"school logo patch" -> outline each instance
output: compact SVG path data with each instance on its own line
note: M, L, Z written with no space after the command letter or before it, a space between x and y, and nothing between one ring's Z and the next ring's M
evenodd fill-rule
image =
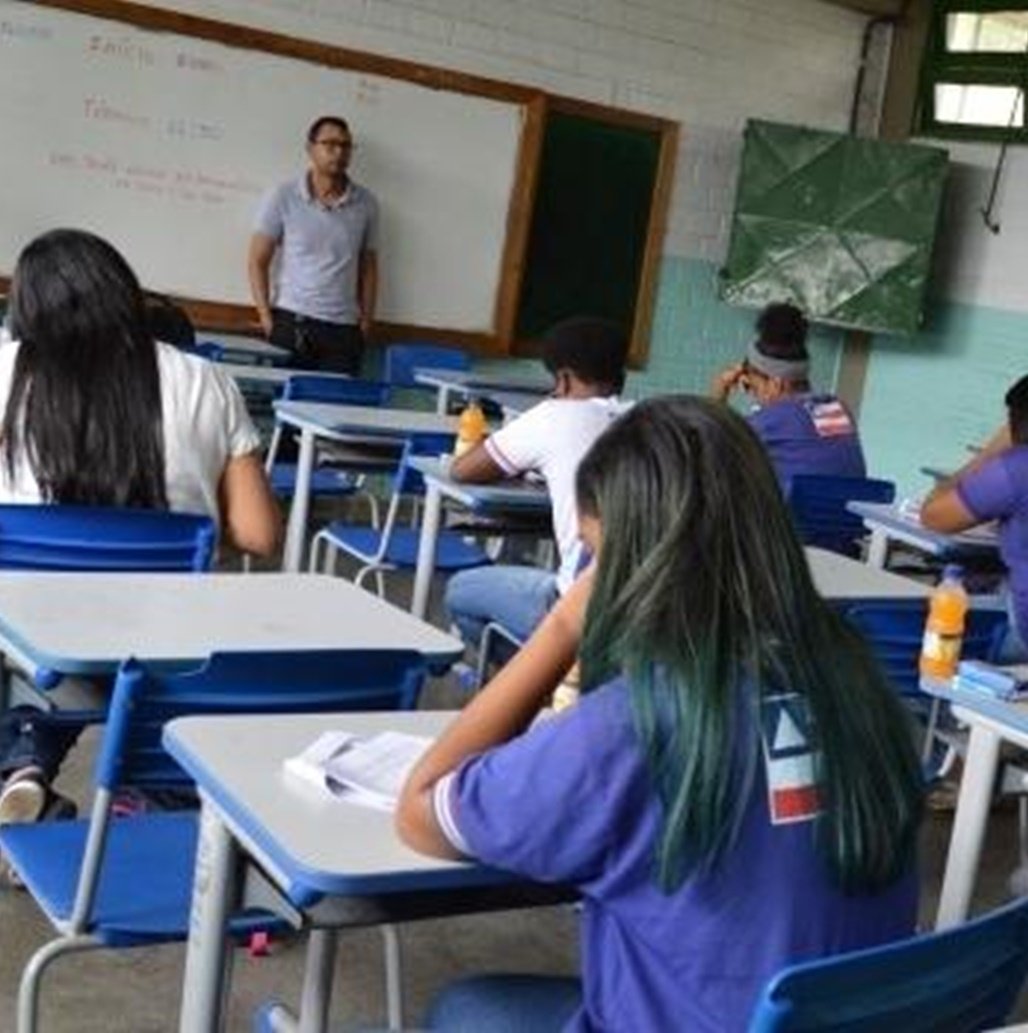
M810 742L810 719L806 701L796 693L769 696L763 700L761 710L762 744L768 793L768 806L772 824L777 825L811 820L820 812L820 801L815 777L814 756Z
M852 420L844 405L837 399L822 401L811 401L807 403L807 409L812 421L816 434L820 437L831 437L852 435L854 431Z

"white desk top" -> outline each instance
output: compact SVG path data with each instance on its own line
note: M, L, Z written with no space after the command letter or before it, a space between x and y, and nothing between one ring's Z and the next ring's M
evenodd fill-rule
M307 428L322 436L375 435L400 437L417 432L457 434L458 418L425 411L280 400L274 403L276 416L284 422L302 429Z
M512 509L548 511L550 507L549 494L544 484L528 482L523 480L498 481L485 484L474 484L455 481L447 474L444 463L434 457L414 457L409 464L423 474L426 480L437 485L445 496L453 499L473 510Z
M908 514L895 505L854 501L847 504L849 510L862 518L869 527L880 526L887 532L934 555L942 555L948 552L975 551L995 551L998 547L998 540L994 529L990 526L979 527L955 534L946 534L924 527L916 515Z
M129 655L152 664L177 666L206 659L212 652L303 649L414 649L431 662L452 662L464 651L461 642L344 579L310 574L139 574L5 572L0 573L0 645L8 644L37 665L70 674L110 673Z
M326 894L353 895L512 881L511 877L482 867L430 858L404 847L394 832L392 814L346 802L283 772L283 761L301 752L325 730L342 730L364 735L390 729L434 738L454 717L450 712L380 712L373 713L182 718L169 723L163 736L167 749L195 779L232 833L293 900L315 891Z
M243 363L217 362L216 366L237 380L266 382L272 384L283 384L293 376L302 375L315 375L319 377L347 380L352 378L345 374L314 371L307 371L281 366L272 366Z
M486 393L493 391L507 391L538 396L550 394L554 388L552 382L546 382L541 377L509 375L494 373L433 368L419 368L414 371L415 381L426 386L463 391L468 390Z
M927 598L931 591L931 587L922 583L826 550L806 546L805 551L815 586L824 598L835 601L856 600L890 600Z
M291 355L287 350L272 344L262 338L252 336L217 333L200 332L197 336L198 341L210 341L216 343L227 351L255 356L263 359L276 360L282 361Z

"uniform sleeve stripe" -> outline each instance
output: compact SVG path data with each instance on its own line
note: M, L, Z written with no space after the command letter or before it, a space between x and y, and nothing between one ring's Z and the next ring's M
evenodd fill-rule
M442 833L452 847L465 856L472 856L471 850L456 824L452 803L452 796L456 781L456 772L451 772L436 782L433 791L433 808L436 820Z

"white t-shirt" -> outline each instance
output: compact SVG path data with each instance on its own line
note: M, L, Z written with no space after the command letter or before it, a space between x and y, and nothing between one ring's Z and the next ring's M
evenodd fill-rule
M182 352L168 344L156 344L161 395L165 464L165 485L169 506L172 511L206 514L219 523L218 488L227 460L259 450L261 441L247 411L244 400L232 378L209 361ZM0 463L0 502L29 504L41 502L39 487L27 461L23 456L12 480L8 478L4 463ZM19 343L13 342L0 347L0 414L6 410Z
M532 470L540 472L545 479L551 499L554 534L557 541L561 562L557 578L557 590L563 594L574 580L580 557L580 548L575 490L575 477L579 463L596 439L629 406L615 396L580 399L547 399L486 438L484 445L491 458L511 477Z

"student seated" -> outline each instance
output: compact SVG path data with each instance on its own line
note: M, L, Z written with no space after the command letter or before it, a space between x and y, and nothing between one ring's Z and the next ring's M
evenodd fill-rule
M844 403L833 394L813 392L809 380L809 356L806 346L808 323L802 312L790 303L769 304L756 319L757 339L751 344L743 361L722 371L714 380L711 397L724 402L739 388L752 397L756 405L747 418L766 448L783 489L787 490L793 475L866 476L866 466L855 422Z
M0 502L70 504L161 509L210 515L220 526L222 539L247 552L270 557L278 546L282 519L262 468L260 440L234 381L210 363L153 340L145 299L134 274L122 256L108 242L83 231L61 229L40 236L23 250L14 272L9 310L14 341L0 348ZM0 742L10 746L9 757L0 756L0 777L6 778L0 797L0 822L37 818L48 800L44 790L68 744L39 751L48 758L45 765L30 764L32 747L21 735L0 729Z
M487 623L497 620L520 639L525 639L573 580L581 562L573 479L580 459L594 441L625 408L617 396L624 383L627 340L619 326L604 320L579 316L554 325L542 338L542 361L554 379L554 394L494 433L469 452L453 461L450 471L454 479L476 483L489 482L534 471L544 476L551 500L553 529L561 565L556 573L529 566L495 565L457 573L448 582L444 605L466 641L476 646Z
M597 441L577 469L577 499L583 537L596 556L594 568L576 582L517 655L467 707L417 764L403 790L396 818L399 835L413 848L441 858L469 857L531 879L576 886L583 896L581 980L472 980L443 995L427 1025L439 1030L686 1030L695 1033L744 1030L762 987L783 965L878 944L913 933L918 895L914 853L922 803L921 776L908 717L859 636L817 592L770 465L755 436L729 408L703 399L670 396L639 403ZM578 640L584 691L578 704L534 725L532 719L575 658Z
M999 553L1008 570L1009 588L1008 602L1011 629L1001 651L1003 661L1009 663L1028 663L1028 375L1018 380L1005 395L1008 419L978 454L949 479L936 485L922 504L920 519L926 527L946 533L955 533L985 522L998 521Z

